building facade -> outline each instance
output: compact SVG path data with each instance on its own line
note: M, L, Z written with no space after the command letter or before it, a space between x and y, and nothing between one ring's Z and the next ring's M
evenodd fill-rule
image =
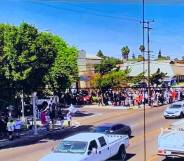
M88 54L85 52L87 51L81 50L80 49L77 63L78 65L79 73L79 77L78 88L91 88L92 86L91 82L91 78L94 76L95 72L94 66L98 64L100 64L101 58L97 56Z

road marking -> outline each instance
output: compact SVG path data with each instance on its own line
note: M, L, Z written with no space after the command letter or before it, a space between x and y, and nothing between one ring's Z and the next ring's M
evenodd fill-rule
M146 161L154 161L159 158L158 157L157 155L156 155L154 155L149 159Z

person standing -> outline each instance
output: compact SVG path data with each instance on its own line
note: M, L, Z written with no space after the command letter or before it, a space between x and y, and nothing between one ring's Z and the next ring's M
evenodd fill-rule
M7 127L9 140L13 140L14 130L15 130L13 120L12 119L7 123Z
M68 126L70 127L71 125L72 117L70 112L68 112L67 115Z
M0 121L0 128L1 126L0 131L0 138L4 136L4 135L3 128L4 130L3 126L4 128L3 123L3 118L1 116Z
M20 134L22 122L20 119L17 119L15 122L15 134L18 139L20 136Z
M62 112L63 111L60 111L59 116L60 123L61 127L61 130L63 128L64 120L64 116Z
M46 111L45 110L41 112L41 122L44 126L46 123Z

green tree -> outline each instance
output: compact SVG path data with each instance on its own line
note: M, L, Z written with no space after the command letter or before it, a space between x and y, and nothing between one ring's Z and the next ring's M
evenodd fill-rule
M118 71L114 70L110 72L106 74L105 73L102 77L100 74L98 74L93 78L92 82L95 87L101 89L103 91L108 90L106 89L117 87L121 87L127 85L129 79L128 75L130 71L131 70L120 70Z
M101 58L105 58L105 57L102 51L100 49L97 53L97 56Z
M144 45L140 45L139 49L142 53L146 50L145 49Z
M132 78L131 82L135 84L139 83L144 80L144 72L141 73L136 76Z
M122 48L121 51L123 59L128 60L129 55L130 51L129 47L127 46L126 46Z
M52 66L48 74L46 75L45 80L50 87L55 91L59 92L64 91L71 86L71 84L77 81L78 77L78 68L77 63L78 51L75 47L71 47L63 40L59 37L54 35L53 40L55 42L57 51L57 55L55 61Z
M158 57L158 59L161 59L162 57L161 50L159 50Z
M162 80L167 74L168 73L164 73L159 70L161 69L158 69L155 73L151 75L150 80L150 82L153 86L155 83L158 87L159 83L160 85Z
M78 71L77 66L77 51L75 47L71 47L63 40L59 37L47 32L39 32L38 29L33 26L26 23L23 23L18 26L11 25L7 24L0 24L0 85L1 93L3 90L3 97L10 100L14 98L19 95L23 89L26 94L30 94L30 93L48 85L50 85L54 89L65 89L71 85L77 78Z
M102 59L100 63L101 64L95 65L95 72L98 73L102 74L102 75L106 74L111 71L112 71L112 69L116 68L117 63L118 64L121 64L122 62L121 60L111 57L107 57L103 59Z
M55 47L52 38L52 34L46 33L38 33L38 30L34 27L26 23L22 23L21 25L17 27L8 25L4 33L4 43L3 48L2 65L1 72L5 77L6 79L11 80L12 87L19 91L23 90L30 93L43 86L43 78L50 68L55 59L56 53Z

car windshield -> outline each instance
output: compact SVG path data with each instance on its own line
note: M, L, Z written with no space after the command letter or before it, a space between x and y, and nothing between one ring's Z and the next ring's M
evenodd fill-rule
M110 129L110 127L102 126L101 127L97 127L93 130L96 132L101 132L99 133L104 132L111 130Z
M173 109L177 108L181 108L181 105L177 104L173 104L175 105L170 106L170 108L175 108Z
M71 141L64 141L60 142L57 146L53 151L53 152L58 153L85 153L87 148L87 142Z

